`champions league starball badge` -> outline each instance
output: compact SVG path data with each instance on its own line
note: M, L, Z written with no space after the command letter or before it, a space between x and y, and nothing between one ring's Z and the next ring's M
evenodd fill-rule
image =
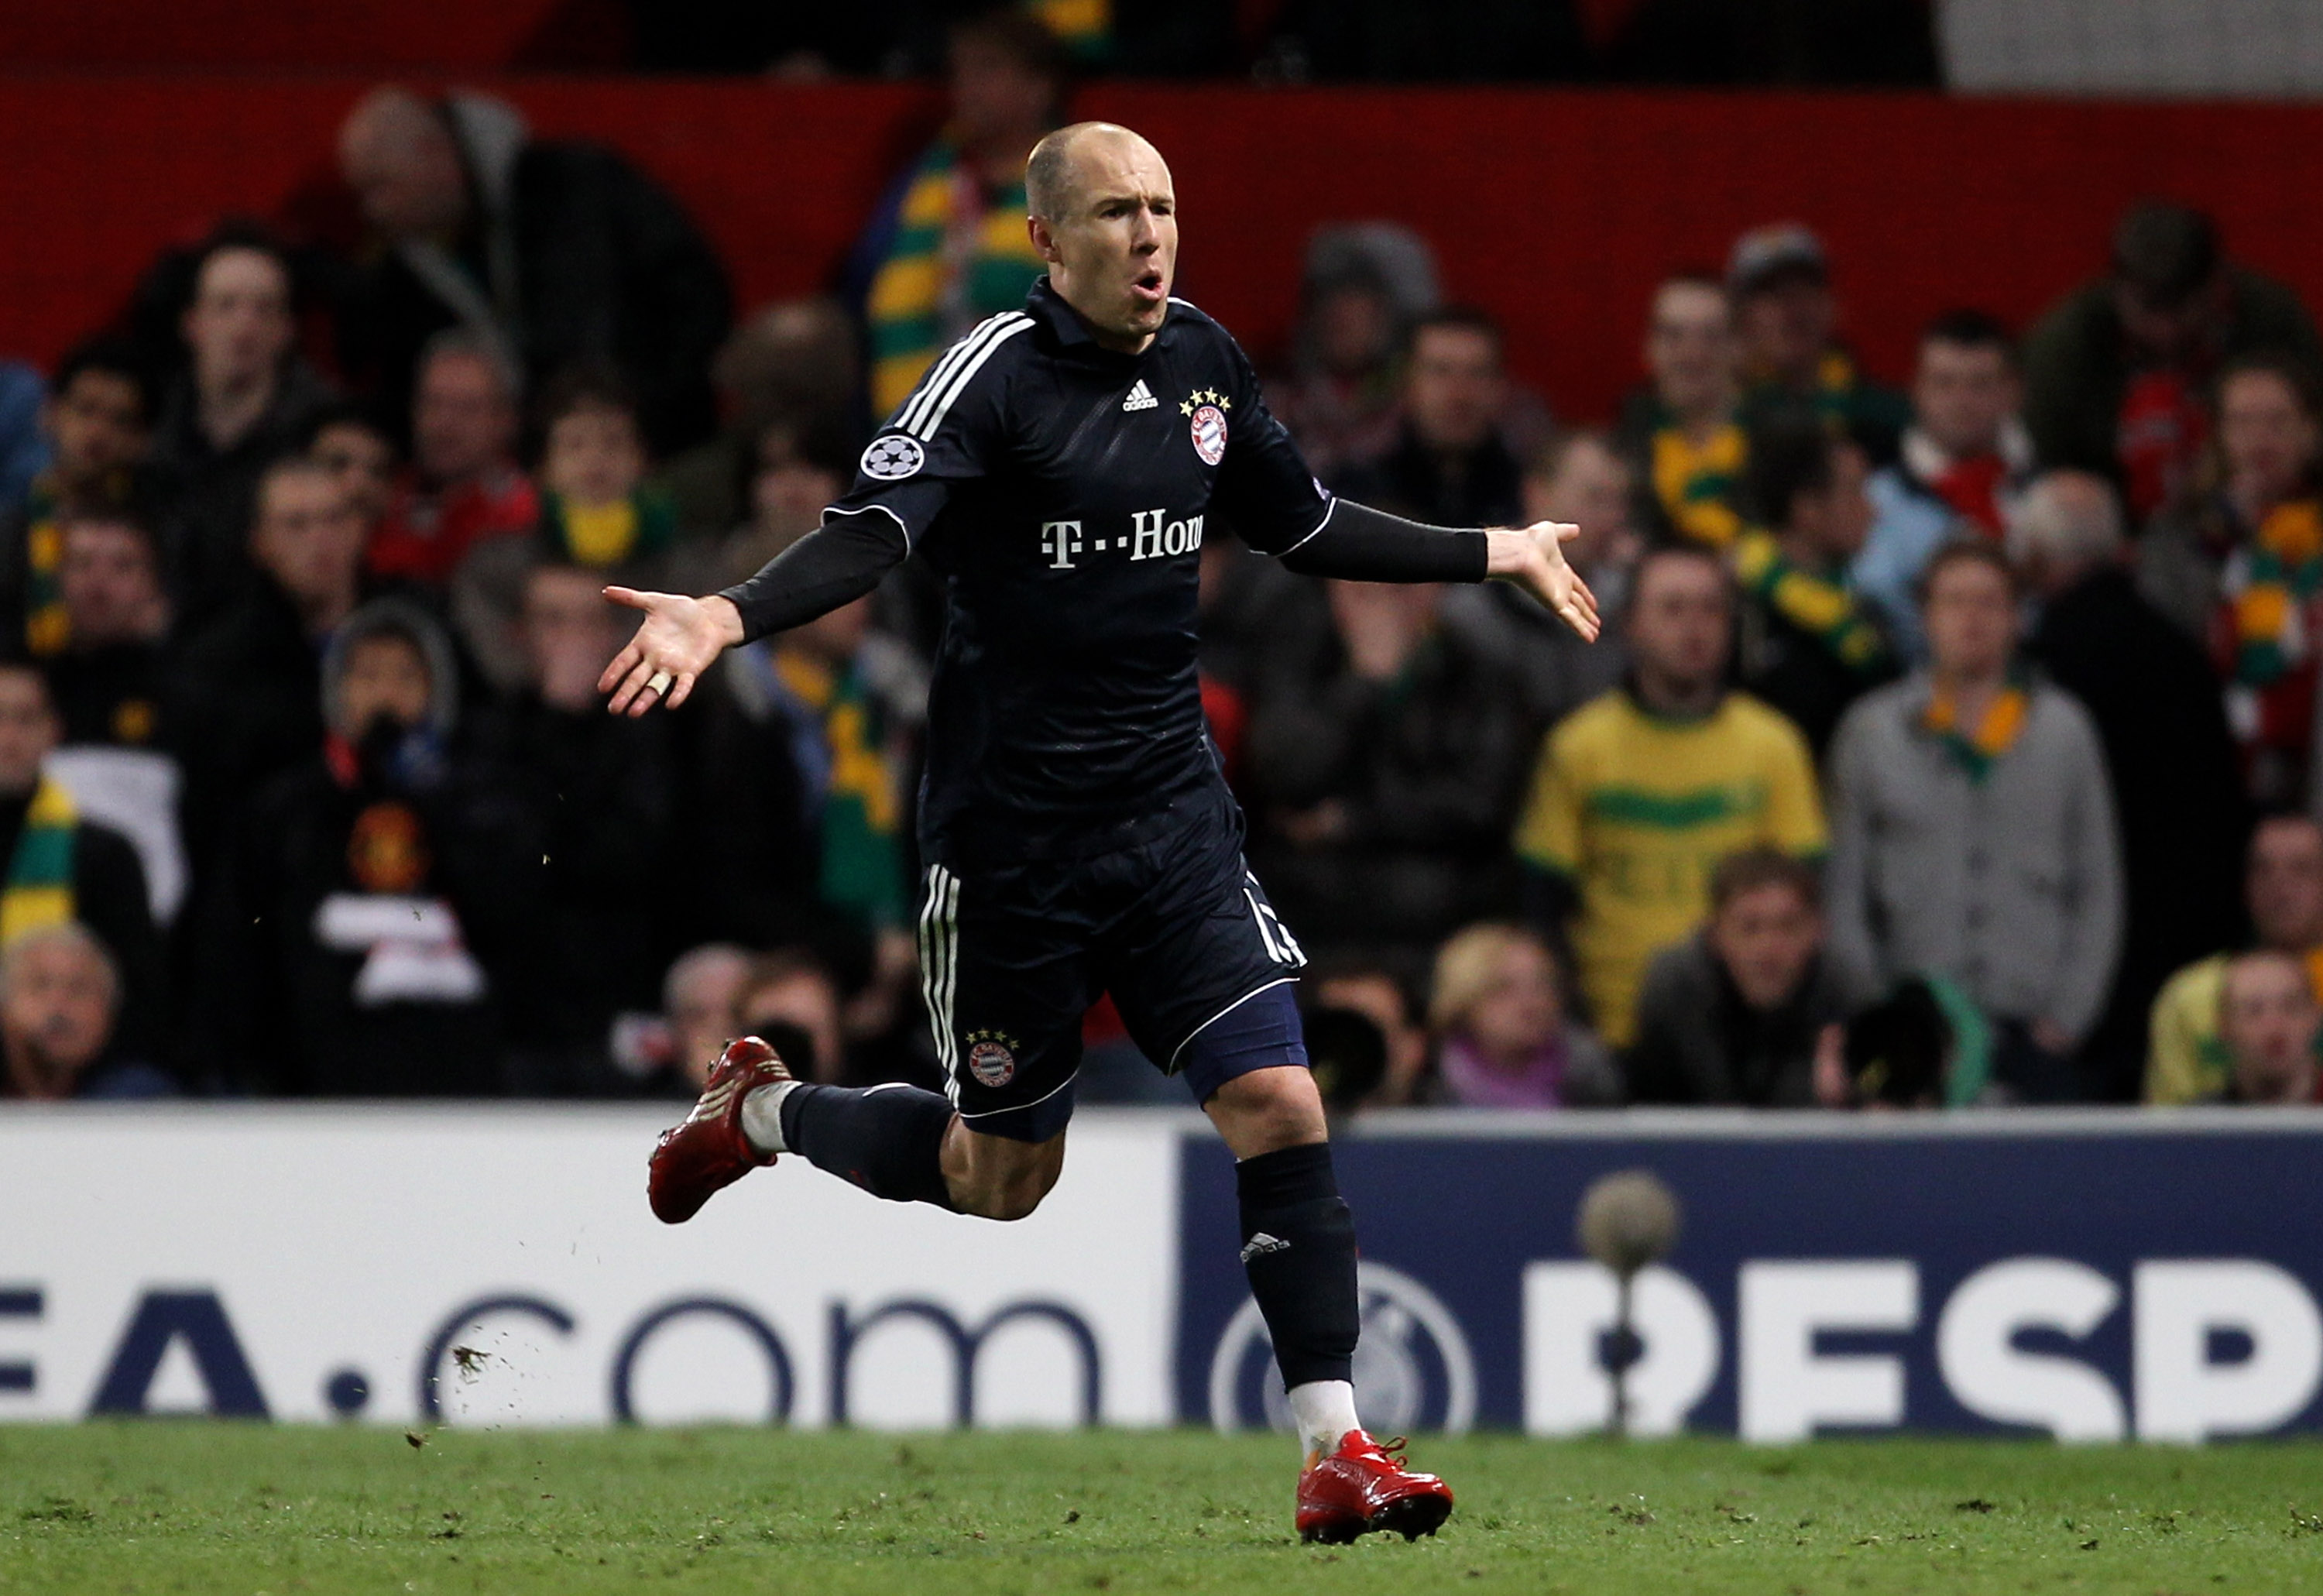
M923 468L925 456L921 445L912 437L897 434L889 434L875 439L866 449L859 462L863 473L876 480L889 481L909 477Z
M1232 407L1228 397L1211 390L1197 390L1180 406L1181 414L1189 417L1189 435L1198 454L1207 464L1217 466L1224 457L1228 436L1228 426L1225 410Z

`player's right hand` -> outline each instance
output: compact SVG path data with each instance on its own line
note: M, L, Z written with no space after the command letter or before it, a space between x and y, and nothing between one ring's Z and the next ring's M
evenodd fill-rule
M743 642L743 624L734 603L720 595L703 599L609 586L602 591L607 600L644 612L638 629L602 673L597 689L611 695L607 707L611 713L642 716L658 702L674 710L686 701L696 681L726 647Z

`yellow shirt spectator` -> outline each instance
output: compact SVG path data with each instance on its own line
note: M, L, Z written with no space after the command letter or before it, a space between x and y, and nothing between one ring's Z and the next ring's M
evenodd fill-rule
M1767 844L1801 856L1820 853L1828 839L1813 766L1803 737L1781 714L1746 694L1731 692L1699 719L1676 719L1649 713L1624 689L1593 700L1561 724L1546 741L1515 844L1526 862L1569 879L1580 902L1570 932L1581 986L1601 1034L1617 1047L1632 1041L1637 996L1653 954L1693 933L1708 913L1708 878L1721 858L1749 847Z
M2149 1105L2172 1105L2218 1100L2231 1081L2232 1061L2220 1032L2220 1009L2225 972L2231 956L2220 953L2180 969L2163 986L2150 1013L2150 1049L2143 1096ZM2323 1003L2323 948L2316 948L2301 956L2318 1001Z

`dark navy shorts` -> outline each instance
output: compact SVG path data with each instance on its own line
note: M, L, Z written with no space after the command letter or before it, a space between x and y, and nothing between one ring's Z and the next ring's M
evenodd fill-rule
M1056 1135L1070 1117L1084 1014L1100 995L1109 992L1132 1039L1165 1073L1183 1074L1198 1103L1234 1076L1272 1064L1306 1062L1291 1004L1280 1004L1287 1045L1205 1050L1195 1040L1253 998L1293 981L1305 959L1244 862L1244 817L1221 783L1195 789L1123 831L1115 845L1055 857L1015 858L990 848L927 866L918 930L923 993L951 1102L971 1130L1038 1143Z

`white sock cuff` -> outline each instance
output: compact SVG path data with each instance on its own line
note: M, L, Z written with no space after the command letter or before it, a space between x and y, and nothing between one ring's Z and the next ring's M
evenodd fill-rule
M753 1089L744 1099L739 1116L740 1127L747 1140L762 1154L777 1154L790 1151L782 1135L779 1110L783 1098L801 1083L792 1080L770 1083Z
M1327 1455L1336 1451L1347 1432L1361 1428L1351 1382L1341 1380L1309 1381L1290 1389L1287 1395L1303 1451Z

